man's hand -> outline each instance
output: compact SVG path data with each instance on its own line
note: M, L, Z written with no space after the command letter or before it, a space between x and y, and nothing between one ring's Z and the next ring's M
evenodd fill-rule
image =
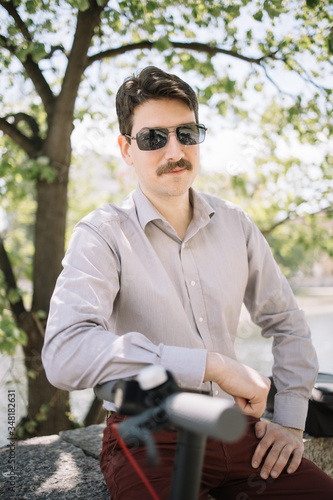
M207 356L206 370L205 374L204 381L214 381L227 393L233 396L236 402L245 415L260 417L265 409L268 394L270 386L270 380L266 377L260 374L255 370L231 358L215 352L209 352Z
M258 468L267 452L268 453L261 468L260 476L265 480L270 476L276 479L281 473L289 461L287 472L290 474L296 471L301 461L304 449L302 437L304 431L283 426L265 421L261 421L256 424L255 428L256 436L261 439L256 449L252 459L252 467Z

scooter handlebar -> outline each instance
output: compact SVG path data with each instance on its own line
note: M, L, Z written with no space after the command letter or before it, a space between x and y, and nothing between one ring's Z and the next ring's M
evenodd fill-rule
M167 414L171 423L178 427L180 427L198 434L206 435L225 442L234 442L241 438L245 431L247 423L246 417L241 412L232 402L225 399L215 398L199 394L182 392L171 395L163 402L163 407Z
M108 401L112 401L114 400L113 391L115 387L119 382L119 380L114 380L105 383L101 385L98 385L94 387L94 392L97 397L102 400Z
M150 390L144 392L136 380L117 380L108 382L94 388L96 396L104 400L113 402L120 413L130 415L142 414L147 408L157 406L165 412L170 422L177 427L226 442L233 442L238 440L245 432L247 421L246 417L232 401L193 392L178 392L178 388L169 372L169 377ZM154 383L156 376L156 366L145 367L145 379L149 375ZM159 397L147 400L147 395L155 394ZM126 428L130 421L122 423Z

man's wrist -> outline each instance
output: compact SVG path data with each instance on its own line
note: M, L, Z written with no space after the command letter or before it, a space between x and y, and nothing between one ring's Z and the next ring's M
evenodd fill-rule
M206 368L205 371L204 378L204 382L218 382L218 378L217 374L221 375L221 369L223 369L222 356L215 352L207 352Z
M303 435L303 430L301 429L299 429L291 427L286 427L286 429L288 429L290 431L296 436L302 439Z

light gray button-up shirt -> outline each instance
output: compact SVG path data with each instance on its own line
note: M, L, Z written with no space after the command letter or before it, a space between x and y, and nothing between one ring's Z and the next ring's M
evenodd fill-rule
M207 351L214 351L235 358L234 344L241 307L244 302L254 322L260 326L264 337L273 337L274 375L278 391L275 402L275 421L285 426L304 428L308 400L317 372L317 361L303 313L298 307L287 281L281 273L263 236L248 215L240 208L226 201L190 190L193 217L183 241L138 188L119 205L107 204L88 215L75 227L52 298L42 357L47 376L54 386L67 390L83 389L115 379L133 377L147 364L159 364L171 371L182 387L207 389L207 384L202 383L205 371ZM213 393L223 397L224 393L214 384ZM113 409L112 404L104 402L107 409Z

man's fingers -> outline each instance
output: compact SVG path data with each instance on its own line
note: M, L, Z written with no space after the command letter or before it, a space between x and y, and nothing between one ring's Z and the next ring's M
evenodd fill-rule
M234 399L236 403L242 411L246 415L255 417L260 418L264 411L266 406L266 402L264 401L257 403L252 403L252 402L240 397L234 396Z
M256 449L252 459L252 467L257 468L262 464L260 475L264 480L270 476L276 479L288 464L287 472L292 473L296 471L301 461L303 453L303 441L288 429L270 423L263 426L262 422L258 422L255 428L256 434L259 439L262 434L263 436Z
M298 449L293 450L291 445L286 445L279 453L278 450L273 451L274 447L268 455L261 470L260 474L262 478L267 479L269 475L273 478L277 478L283 471L290 460L290 463L288 467L287 472L290 474L296 471L299 466L301 462L302 456L302 451ZM276 459L278 453L278 457L276 461Z
M268 435L269 436L265 435L265 430L261 427L257 426L259 427L256 427L256 434L259 439L261 434L262 435L264 436L261 440L257 446L254 454L252 460L252 466L255 468L259 467L261 463L269 448L273 445L274 441L274 438L272 434Z
M303 450L299 448L297 448L293 453L292 459L288 467L287 472L290 474L296 471L298 468L302 460L303 452Z
M270 476L276 479L281 473L287 464L289 460L290 456L292 452L292 448L289 444L285 446L281 449L279 445L274 445L268 454L265 460L261 470L260 474L262 478L266 479Z
M267 426L267 422L263 420L264 421L260 421L255 424L255 429L256 437L260 439L265 435L266 430Z

